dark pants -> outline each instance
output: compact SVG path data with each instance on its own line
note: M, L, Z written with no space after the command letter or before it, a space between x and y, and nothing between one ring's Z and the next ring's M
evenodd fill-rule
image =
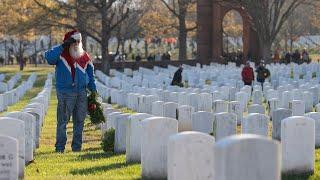
M260 83L261 83L262 90L263 92L263 85L265 81L266 80L258 80L260 79L256 80Z
M244 85L247 85L252 87L251 90L251 92L253 92L252 81L251 83L245 82L244 81Z
M87 98L86 89L81 92L75 93L65 93L57 92L58 103L57 110L57 121L56 144L56 151L63 152L67 141L67 135L66 130L67 124L70 119L71 114L72 115L73 125L73 138L71 147L73 151L80 151L82 146L82 137L84 122L87 112Z

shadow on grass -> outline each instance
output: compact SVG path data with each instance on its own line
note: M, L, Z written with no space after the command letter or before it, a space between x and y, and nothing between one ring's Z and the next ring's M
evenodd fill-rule
M102 151L98 152L91 152L85 151L83 151L88 153L82 154L81 154L76 158L81 161L82 160L90 160L97 159L108 158L112 157L121 156L121 154L115 154L111 152L106 152Z
M314 174L307 173L309 174L295 175L282 175L282 180L307 180Z
M83 133L85 133L95 132L97 130L90 128L92 129L85 129L84 128ZM67 131L67 135L72 135L73 133L73 128L70 127L70 130ZM72 122L67 122L70 124L72 124Z
M96 174L100 172L104 172L110 170L118 169L131 166L136 164L127 164L124 162L120 162L122 163L108 164L110 165L98 166L88 168L78 169L74 169L70 171L70 174L75 175L87 175Z
M84 152L88 152L97 151L101 150L102 152L102 148L100 146L98 147L94 147L86 148L82 151Z

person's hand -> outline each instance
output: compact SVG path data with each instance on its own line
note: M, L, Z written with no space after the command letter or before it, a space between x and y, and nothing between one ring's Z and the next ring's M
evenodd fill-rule
M65 41L64 42L62 45L63 48L68 48L71 44L76 43L76 40L72 37L69 38Z

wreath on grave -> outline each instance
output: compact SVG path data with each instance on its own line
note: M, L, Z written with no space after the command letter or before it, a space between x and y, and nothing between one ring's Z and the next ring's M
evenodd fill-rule
M97 100L98 98L98 94L95 92L91 92L89 96L88 97L88 115L89 113L91 123L96 125L105 122L105 118L103 114L103 111L101 103Z

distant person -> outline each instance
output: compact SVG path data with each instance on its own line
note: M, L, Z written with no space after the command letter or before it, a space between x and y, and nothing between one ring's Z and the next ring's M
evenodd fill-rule
M293 57L294 60L296 62L294 63L301 64L301 55L298 49L294 52Z
M167 60L166 58L166 60L170 61L171 60L171 56L170 52L167 52L166 55Z
M147 61L150 62L154 61L154 57L151 53L147 58Z
M137 62L140 62L142 58L141 57L139 53L135 58L136 63Z
M1 55L0 58L0 63L2 67L4 64L4 59Z
M291 52L287 52L285 56L285 63L287 64L291 63L291 59L292 57Z
M280 53L277 51L276 50L273 58L274 63L279 63L280 61Z
M252 85L253 80L254 82L254 72L252 67L251 67L249 62L248 61L242 71L241 76L242 74L242 79L245 85L253 86Z
M176 72L174 74L173 79L171 83L172 86L176 86L183 87L182 78L182 74L183 68L180 66Z
M308 53L306 48L305 47L302 53L302 58L303 62L311 63L310 62L309 53Z
M161 57L161 61L166 61L167 59L166 53L163 53Z
M261 83L262 89L263 91L263 83L265 82L265 78L266 79L270 76L270 72L265 66L264 61L261 61L260 64L256 70L257 74L257 80L260 84Z

